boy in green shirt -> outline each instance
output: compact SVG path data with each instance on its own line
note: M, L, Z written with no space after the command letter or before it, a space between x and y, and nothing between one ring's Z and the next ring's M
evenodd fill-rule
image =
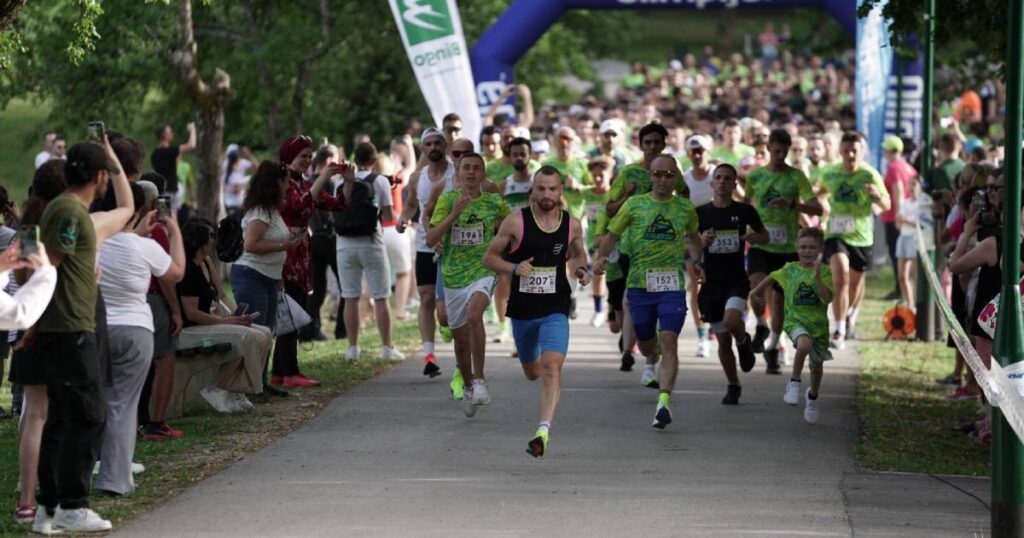
M829 348L829 328L827 309L834 296L831 269L819 261L824 245L824 232L817 228L805 228L800 231L798 237L798 261L788 263L780 269L769 274L751 293L756 292L773 284L777 284L783 289L785 321L784 329L796 346L791 379L786 386L783 399L786 404L798 405L803 363L810 356L811 386L805 393L804 419L810 424L814 424L818 417L818 398L823 372L823 363L832 358Z

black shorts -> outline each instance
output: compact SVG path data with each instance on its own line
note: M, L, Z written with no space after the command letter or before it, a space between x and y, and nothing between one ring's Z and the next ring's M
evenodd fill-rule
M703 321L710 323L716 323L724 320L725 309L728 299L735 297L746 299L750 290L749 282L745 274L732 279L709 281L702 284L697 295L698 306Z
M624 277L620 279L612 281L606 281L606 285L608 290L608 304L613 311L623 311L623 301L626 285L626 278Z
M871 258L872 250L871 246L863 247L856 247L848 245L845 241L837 238L832 238L825 240L823 260L827 263L833 254L839 253L843 253L847 255L849 260L849 265L852 270L859 272L864 272L871 267Z
M434 260L435 252L416 252L415 269L417 286L434 286L437 282L437 264Z
M951 300L950 304L951 308L957 321L965 331L969 331L970 327L967 323L968 317L966 301L966 294L961 284L957 274L952 275ZM957 348L951 336L951 335L947 335L947 347Z
M38 341L31 347L14 350L9 373L9 379L12 384L29 385L45 385L47 380L46 375L45 363L40 352L40 347Z
M752 275L759 273L767 275L782 268L786 263L798 261L798 255L795 253L775 253L756 248L749 248L747 255L747 273Z

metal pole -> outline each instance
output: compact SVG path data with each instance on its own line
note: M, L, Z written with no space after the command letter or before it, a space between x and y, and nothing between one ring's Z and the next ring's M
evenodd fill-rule
M925 0L924 53L923 101L922 106L922 151L921 168L922 174L927 174L932 166L932 128L934 57L935 0ZM921 294L920 303L925 307L918 309L916 322L918 328L917 335L920 340L931 342L936 338L935 331L935 303L930 285L925 285L920 288ZM934 249L933 254L933 266L939 269L938 249ZM923 280L919 273L919 282Z
M1003 367L1024 360L1024 323L1022 319L1020 294L1018 287L1020 255L1020 232L1022 144L1022 113L1024 109L1024 69L1022 65L1024 50L1024 7L1019 0L1007 0L1008 44L1006 67L1007 81L1006 132L1006 154L1003 195L1003 278L995 342L995 355ZM992 490L991 533L994 538L1024 536L1024 447L998 408L992 407Z

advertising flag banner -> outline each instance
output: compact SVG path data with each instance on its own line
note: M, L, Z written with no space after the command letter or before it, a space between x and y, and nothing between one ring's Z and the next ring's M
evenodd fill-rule
M866 136L868 148L867 162L879 170L882 165L882 151L881 146L885 132L886 108L893 53L890 44L890 32L887 20L882 17L883 2L875 6L867 17L857 20L857 53L855 91L857 104L857 129ZM866 1L858 0L858 7Z

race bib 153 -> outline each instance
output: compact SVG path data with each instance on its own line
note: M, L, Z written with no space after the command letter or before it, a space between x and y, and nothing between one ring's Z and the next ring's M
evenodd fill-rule
M786 244L788 241L788 229L786 225L766 225L766 229L768 230L770 238L770 244Z
M713 254L731 254L740 252L740 242L738 230L715 230L715 236L714 241L709 248L709 252Z

